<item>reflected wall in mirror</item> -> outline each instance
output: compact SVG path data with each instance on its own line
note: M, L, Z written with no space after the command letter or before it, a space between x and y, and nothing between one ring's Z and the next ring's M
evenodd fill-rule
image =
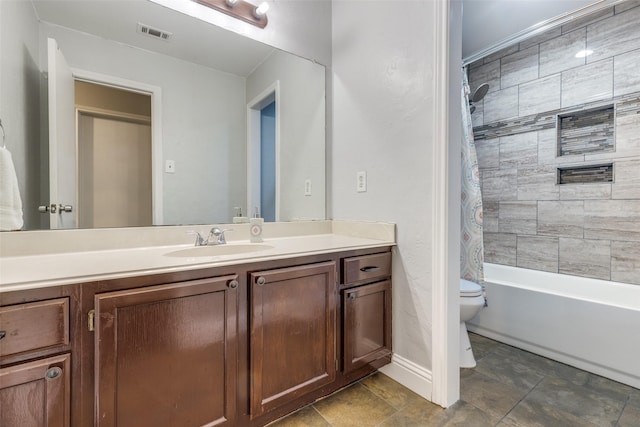
M109 155L89 150L76 137L98 132L107 122L120 121L123 127L144 123L151 135L151 148L137 149L150 165L150 190L139 199L151 199L150 213L143 213L156 225L230 223L236 206L246 215L260 205L261 148L259 119L260 109L267 100L275 101L273 124L275 167L274 219L281 221L325 218L325 67L145 0L104 1L4 0L0 2L0 40L3 56L0 66L0 115L7 133L7 148L12 152L22 198L26 229L61 228L78 225L92 227L87 215L88 197L97 200L92 209L120 211L118 222L101 222L92 226L119 226L145 224L124 219L131 200L110 202L109 189L87 190L86 170L100 168L102 175L121 186L135 179L128 174L145 166L125 166L137 150L129 148ZM71 138L62 134L61 116L68 112L57 88L52 95L48 87L65 73L51 68L51 42L66 62L74 81L96 83L147 96L151 101L151 115L132 111L132 102L90 102L73 92ZM104 148L124 141L121 131L111 127L100 133ZM139 23L171 33L168 40L154 38L139 32ZM38 213L38 206L73 205L73 213ZM93 154L93 167L82 163ZM61 189L75 186L70 197Z

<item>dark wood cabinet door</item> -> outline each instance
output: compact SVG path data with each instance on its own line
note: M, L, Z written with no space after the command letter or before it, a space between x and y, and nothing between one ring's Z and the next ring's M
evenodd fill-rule
M336 264L331 262L252 273L250 277L250 406L252 419L334 381L336 374L336 349L335 338L336 316Z
M234 425L236 414L237 362L237 296L238 276L231 275L220 277L99 294L95 296L96 425L120 427L168 426L181 427Z
M344 373L350 372L391 354L391 283L389 280L344 290L342 294L343 302L343 319Z
M68 427L70 423L70 355L66 354L0 369L0 426L5 427Z

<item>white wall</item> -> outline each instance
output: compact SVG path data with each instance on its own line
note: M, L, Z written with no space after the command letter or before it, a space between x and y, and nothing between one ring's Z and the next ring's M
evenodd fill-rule
M325 219L325 68L318 64L279 51L275 52L247 78L247 102L253 100L278 80L280 91L280 147L279 152L280 168L280 221L287 221L305 219ZM309 178L312 183L312 196L304 196L304 181Z
M36 209L40 202L40 183L38 179L40 175L40 74L38 64L38 24L31 2L2 0L0 4L0 50L1 54L0 93L0 117L6 133L6 146L12 154L23 204L24 218L24 228L31 229L40 228L40 215Z
M433 193L431 164L434 143L435 89L439 83L434 81L435 53L433 47L436 33L435 1L377 1L364 3L340 0L333 3L333 107L332 188L331 199L334 219L388 221L397 223L397 251L394 256L393 273L393 339L394 353L428 372L432 367L432 252L440 249L433 247L431 230ZM368 188L366 193L356 193L356 171L367 171ZM428 395L431 390L424 390L423 395Z
M244 206L246 189L245 104L245 79L195 64L131 47L64 28L43 23L41 27L41 43L46 43L46 37L54 37L71 67L144 83L160 87L162 91L162 124L163 158L175 161L175 174L163 173L164 224L199 224L231 221L234 206ZM46 49L41 47L41 64L46 64Z

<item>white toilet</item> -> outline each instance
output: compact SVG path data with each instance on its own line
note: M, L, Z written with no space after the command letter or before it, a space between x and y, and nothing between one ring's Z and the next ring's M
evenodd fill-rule
M484 305L485 300L482 294L482 287L478 284L464 279L460 279L460 368L472 368L476 366L476 363L471 346L465 322L470 320L476 316Z

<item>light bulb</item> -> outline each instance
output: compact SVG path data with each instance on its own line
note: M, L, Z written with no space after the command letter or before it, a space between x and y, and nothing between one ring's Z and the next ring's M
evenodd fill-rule
M227 6L232 8L237 4L238 0L225 0L225 2Z
M268 10L269 10L269 6L267 2L263 2L255 9L254 13L256 17L256 18L260 19L264 16L265 16Z

